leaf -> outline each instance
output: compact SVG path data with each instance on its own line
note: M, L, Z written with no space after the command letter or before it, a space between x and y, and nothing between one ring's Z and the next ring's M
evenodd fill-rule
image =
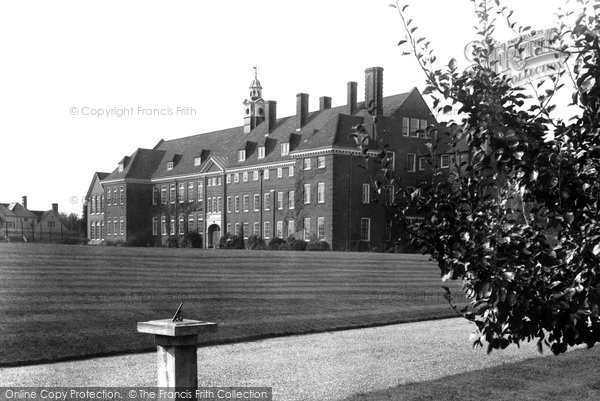
M600 252L600 242L598 243L597 243L594 247L592 251L592 252L596 257Z
M408 40L401 40L398 42L398 46L400 46L408 42L406 41Z

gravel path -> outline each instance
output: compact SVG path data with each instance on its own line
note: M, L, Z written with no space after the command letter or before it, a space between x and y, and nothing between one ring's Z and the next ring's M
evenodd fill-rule
M520 349L513 347L487 355L484 349L473 349L469 337L474 327L463 319L448 319L335 332L277 338L260 341L199 348L199 386L273 386L274 400L339 400L356 393L381 389L409 382L429 380L444 376L539 356L534 344L523 344ZM61 386L155 386L155 354L147 353L115 357L95 358L89 360L0 369L0 385Z

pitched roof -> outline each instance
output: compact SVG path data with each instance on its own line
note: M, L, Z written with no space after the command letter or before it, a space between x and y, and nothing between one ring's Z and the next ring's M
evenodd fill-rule
M265 157L258 163L270 163L288 160L282 157L278 147L282 143L290 143L290 152L335 146L354 146L349 136L353 126L363 121L366 111L363 102L357 104L357 111L355 115L347 115L348 110L346 105L328 109L309 112L305 125L298 131L295 115L277 119L274 127L268 132L267 123L263 122L250 132L245 134L241 126L165 141L161 140L153 149L138 149L131 155L129 160L123 159L124 167L120 173L117 168L103 180L117 180L127 178L154 179L198 173L211 158L227 168L240 168L257 164L257 158L252 156L256 153L259 146L265 146ZM383 116L388 116L400 107L416 89L409 92L383 98ZM246 160L238 161L238 150L246 150ZM194 159L202 156L201 166L196 166ZM167 169L168 162L173 162L172 169Z
M20 217L29 218L37 218L37 216L33 213L27 209L24 208L21 204L17 202L12 202L8 207L9 210L13 212L16 216Z

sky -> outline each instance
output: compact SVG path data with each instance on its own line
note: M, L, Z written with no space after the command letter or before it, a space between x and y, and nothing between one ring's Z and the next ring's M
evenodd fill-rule
M374 66L384 67L384 97L424 86L424 78L413 57L403 57L396 43L404 37L397 11L389 6L391 0L258 0L200 1L184 0L173 2L147 0L59 1L23 1L0 2L0 161L0 203L20 202L23 195L27 195L30 210L47 210L56 202L61 212L81 213L83 200L95 171L112 172L122 158L140 148L153 148L157 142L242 125L242 105L256 64L265 99L277 101L278 117L294 115L296 93L309 93L310 110L317 109L319 96L332 96L333 106L345 104L347 81L358 81L359 102L364 96L364 69ZM408 12L436 50L439 60L457 59L464 64L464 46L474 38L472 4L470 0L408 0ZM555 25L554 13L565 0L504 0L515 12L517 20L536 29L545 29ZM498 40L509 40L515 36L507 30L499 30Z

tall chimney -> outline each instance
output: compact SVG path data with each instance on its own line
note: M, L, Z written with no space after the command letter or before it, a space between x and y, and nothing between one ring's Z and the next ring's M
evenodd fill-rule
M58 214L58 203L52 203L52 211L57 214Z
M274 130L276 123L277 118L276 113L276 106L277 102L275 101L266 101L265 108L265 119L267 126L268 133L270 133Z
M373 110L375 115L379 115L383 114L383 67L372 67L365 70L365 105L369 110Z
M22 204L25 209L27 209L27 196L22 196Z
M347 83L347 110L348 114L353 115L356 113L357 109L357 83L352 81Z
M297 106L296 125L296 129L299 130L305 125L308 117L308 99L309 95L305 93L298 93L297 96Z
M331 107L331 97L323 96L319 98L320 110L324 110L332 108Z

